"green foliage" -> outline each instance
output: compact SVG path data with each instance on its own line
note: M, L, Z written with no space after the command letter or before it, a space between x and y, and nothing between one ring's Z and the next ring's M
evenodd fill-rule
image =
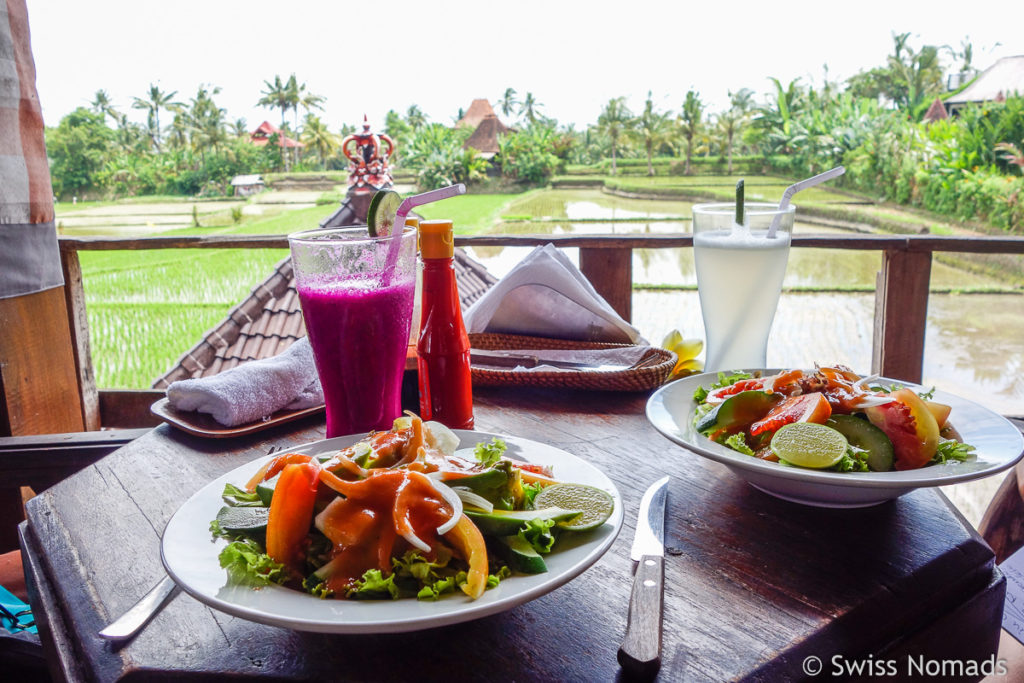
M417 182L420 188L426 190L442 187L457 183L469 183L485 178L488 162L480 156L476 149L462 147L472 131L462 129L453 129L440 124L423 124L412 134L403 156L404 166L417 171Z
M104 124L104 115L80 107L63 118L57 128L46 130L46 143L52 176L54 193L61 198L68 198L93 189L110 154L114 137L113 132Z
M517 132L507 134L499 137L499 161L502 173L507 178L516 179L538 184L546 182L560 166L560 159L551 151L558 136L553 126L538 124Z

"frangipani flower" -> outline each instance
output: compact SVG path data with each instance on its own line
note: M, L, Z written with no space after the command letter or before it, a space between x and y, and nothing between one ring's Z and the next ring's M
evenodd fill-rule
M661 346L666 349L675 353L678 358L677 362L666 381L673 381L702 371L704 366L696 357L702 352L704 342L699 339L684 339L681 333L674 329L663 340Z

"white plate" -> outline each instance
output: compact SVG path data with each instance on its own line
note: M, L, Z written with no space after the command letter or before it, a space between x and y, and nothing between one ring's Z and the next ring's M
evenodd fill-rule
M975 456L964 462L949 462L908 471L841 473L789 467L748 456L711 441L696 431L693 420L697 405L692 396L699 386L707 387L717 381L717 373L706 373L685 378L666 385L653 394L647 404L646 417L660 433L688 450L725 465L757 488L783 499L814 506L843 508L871 506L895 498L916 488L954 484L986 477L1011 467L1024 454L1024 437L1014 425L1001 416L975 403L941 391L935 391L934 400L952 406L950 421L968 444L976 446ZM899 384L921 389L903 382L882 378L880 384ZM767 369L764 374L774 374L779 370Z
M554 552L544 557L549 571L535 575L514 574L474 601L459 593L433 602L408 599L389 601L323 600L304 593L276 585L259 588L227 585L227 576L217 561L225 540L211 540L209 525L224 504L220 496L226 483L243 485L270 456L248 463L216 479L190 498L171 518L163 535L162 556L167 573L190 595L221 611L257 622L300 630L339 633L376 633L412 631L461 622L497 613L537 598L570 581L596 562L614 541L623 522L622 500L614 483L594 466L560 449L526 439L483 432L456 430L462 448L496 437L507 442L506 456L552 467L556 479L587 484L606 490L613 496L616 508L608 522L593 531L562 535ZM355 435L315 442L290 451L314 455L343 448L362 438Z

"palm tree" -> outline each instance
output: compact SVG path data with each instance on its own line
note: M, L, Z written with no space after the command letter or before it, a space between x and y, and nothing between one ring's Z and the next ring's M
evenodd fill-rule
M299 131L298 108L301 106L308 115L313 109L323 110L322 104L326 99L322 96L318 95L308 91L305 83L299 84L294 73L289 78L286 86L290 95L291 105L295 119L295 130ZM298 149L296 148L292 151L296 158L293 161L297 162Z
M307 149L314 151L319 158L322 169L326 169L327 158L336 152L340 143L340 138L329 130L328 126L319 117L312 114L307 114L301 136L301 141L305 144Z
M281 110L281 131L285 129L285 115L292 105L293 95L287 83L283 81L279 75L275 75L273 83L264 80L265 89L261 91L262 96L258 101L256 105ZM287 171L287 164L283 141L280 148L282 163Z
M668 140L670 132L670 122L668 113L656 112L653 107L651 92L649 90L644 111L635 121L636 128L635 132L638 138L643 141L647 158L648 176L654 176L654 170L652 162L653 151L654 147Z
M597 121L598 128L607 135L611 143L612 163L611 174L615 175L617 171L616 164L616 157L619 140L632 129L633 121L632 114L627 106L625 97L620 97L609 100Z
M424 126L427 122L427 117L416 104L411 104L406 113L406 121L411 129L415 132Z
M509 87L505 91L501 99L498 100L497 104L501 112L507 117L511 117L516 108L519 103L516 97L516 92L513 88Z
M686 140L686 156L684 170L684 174L689 175L691 171L691 162L694 139L701 125L701 119L704 106L700 99L699 94L690 89L686 95L682 108L681 119L681 125L683 136Z
M544 105L536 100L531 92L527 92L520 108L520 114L525 116L531 124L535 123L540 114L540 108Z
M232 134L237 138L243 139L249 136L249 132L247 126L246 118L238 118L230 126Z
M105 90L100 89L96 91L94 98L91 104L93 110L106 116L110 116L117 124L119 118L119 114L114 107L112 102L108 94Z
M169 109L179 105L172 98L178 93L174 91L168 93L161 91L157 85L151 83L147 99L134 97L133 108L147 110L147 119L156 149L160 152L160 132L159 115L160 109Z
M719 114L717 119L718 127L723 139L728 160L727 171L731 176L733 172L733 153L736 135L741 135L744 128L749 123L749 113L753 106L753 91L747 87L735 93L729 92L731 106L727 111Z

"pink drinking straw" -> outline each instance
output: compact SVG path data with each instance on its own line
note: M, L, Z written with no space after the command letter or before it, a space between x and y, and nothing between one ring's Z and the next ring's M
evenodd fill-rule
M802 190L821 183L843 174L846 169L842 166L838 166L828 171L804 180L798 182L788 187L784 192L779 205L779 212L775 215L766 235L766 239L773 239L778 228L781 218L781 214L789 205L793 195Z
M390 283L396 264L406 216L413 208L459 195L464 194L466 189L464 184L460 183L405 198L397 210L395 221L392 230L388 253L383 274L382 284L386 286Z

